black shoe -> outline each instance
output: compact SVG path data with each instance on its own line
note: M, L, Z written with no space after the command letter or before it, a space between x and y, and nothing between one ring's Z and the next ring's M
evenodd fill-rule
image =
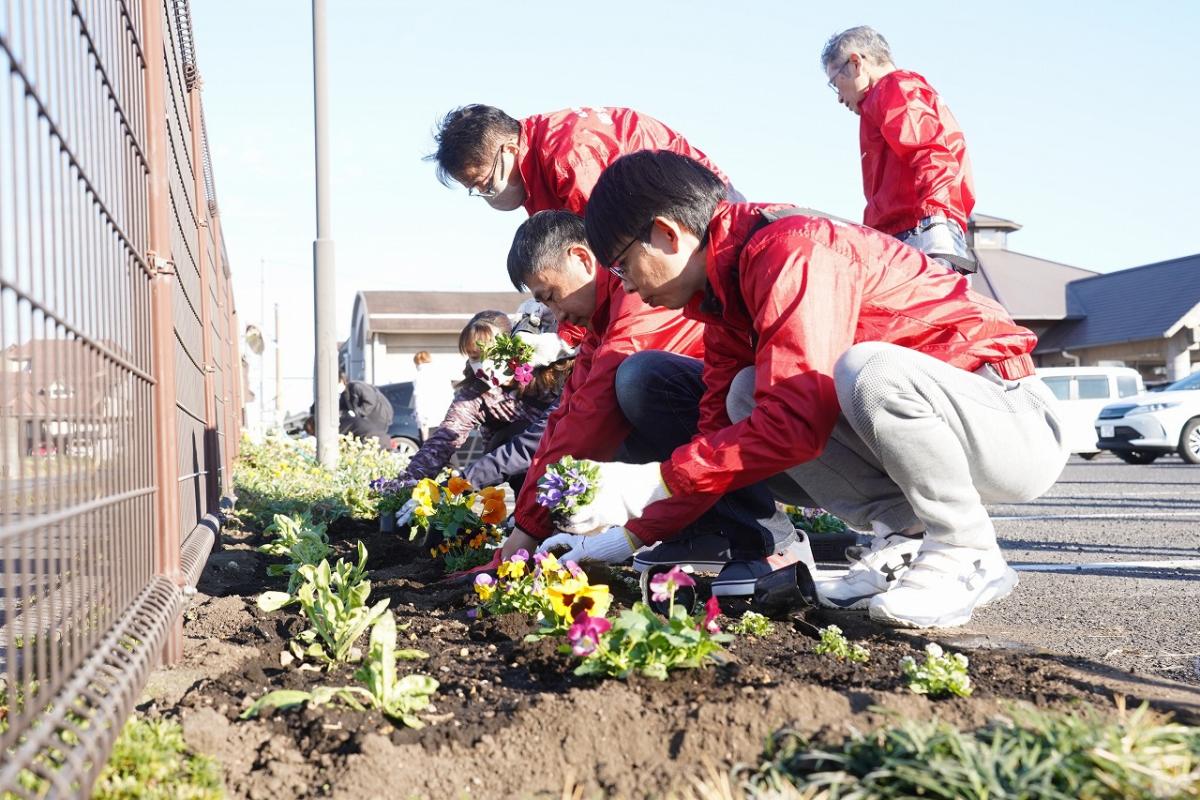
M697 572L718 572L733 560L729 540L724 535L713 533L705 533L672 540L658 542L654 546L642 549L635 554L633 562L635 570L643 572L652 567L677 565L690 566Z

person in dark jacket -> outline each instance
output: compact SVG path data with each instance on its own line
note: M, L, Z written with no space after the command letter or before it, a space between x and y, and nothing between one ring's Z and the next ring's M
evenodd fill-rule
M362 381L350 381L344 371L339 371L339 383L341 390L339 398L339 433L352 435L365 441L376 440L381 448L387 450L391 449L391 442L387 432L393 421L394 411L389 400L372 384Z
M349 380L344 370L339 370L339 435L352 435L365 441L375 440L383 450L391 450L391 445L388 430L393 420L394 412L390 402L375 386L366 382ZM314 435L314 407L310 407L310 416L305 422L304 429L309 435Z

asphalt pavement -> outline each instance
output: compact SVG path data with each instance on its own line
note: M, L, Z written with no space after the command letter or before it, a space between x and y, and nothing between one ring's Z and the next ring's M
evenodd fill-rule
M1128 465L1107 453L1090 462L1073 456L1057 483L1043 497L1029 503L990 506L1004 556L1020 574L1021 584L1010 597L977 612L970 626L955 634L1024 643L1041 649L1078 656L1144 676L1200 684L1200 466L1189 465L1176 456L1165 457L1150 465Z

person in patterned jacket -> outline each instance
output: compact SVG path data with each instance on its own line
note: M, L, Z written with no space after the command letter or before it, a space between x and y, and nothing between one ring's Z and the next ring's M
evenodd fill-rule
M480 347L489 344L498 334L511 332L511 324L507 315L500 311L488 310L476 314L463 329L459 338L459 350L468 360L463 382L458 387L444 419L432 432L399 478L415 480L434 477L449 465L454 454L475 430L481 429L485 437L485 454L494 451L517 437L532 424L544 418L562 392L564 367L561 363L535 369L533 382L523 388L505 384L495 385L489 377L488 365L481 362ZM527 460L506 460L504 478L518 492L528 464Z

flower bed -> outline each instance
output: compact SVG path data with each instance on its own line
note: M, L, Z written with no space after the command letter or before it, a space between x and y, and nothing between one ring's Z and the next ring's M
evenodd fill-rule
M273 690L313 692L319 687L366 685L354 677L362 663L330 664L320 671L282 665L293 641L309 624L291 608L265 613L254 602L264 590L286 591L288 576L267 576L267 566L279 560L253 549L265 542L259 533L226 531L226 550L214 554L200 584L201 597L187 615L185 661L172 671L187 676L182 688L155 701L156 710L178 718L194 750L213 756L223 765L231 797L559 797L569 781L579 783L589 796L636 797L688 790L710 763L721 773L737 762L758 765L766 737L784 725L819 744L840 747L845 736L894 723L888 712L919 721L935 717L968 731L984 726L1012 702L1028 700L1045 709L1112 708L1111 692L1100 680L1080 672L1066 658L988 651L970 653L971 696L933 699L912 692L900 666L905 655L924 661L926 639L878 629L857 615L812 613L805 619L775 622L770 633L738 635L725 645L725 663L671 672L665 680L635 674L616 680L575 674L582 656L561 652L567 636L537 636L543 626L530 611L467 616L480 602L472 581L445 584L443 568L406 537L379 533L374 526L347 524L330 534L331 560L354 560L359 540L367 548L371 603L387 600L396 622L397 647L423 651L429 658L396 662L397 678L426 674L440 683L428 707L415 713L425 728L410 729L377 710L359 711L340 702L267 712L252 720L238 719L252 701ZM607 585L612 620L640 599L630 570L587 569L588 586ZM866 664L818 653L817 626L840 625L849 641L871 650ZM716 621L727 631L741 611L730 606Z
M1052 656L982 650L966 656L920 636L878 628L859 615L811 610L786 620L767 620L746 612L746 603L711 600L693 613L674 603L675 591L691 587L694 578L678 568L656 576L647 586L662 616L643 603L636 574L628 568L584 568L548 555L520 552L486 574L447 578L454 565L486 561L507 508L499 490L476 490L454 475L403 485L391 480L392 462L366 460L335 475L319 473L301 449L269 440L240 470L249 503L239 515L247 527L223 532L226 548L211 555L196 605L187 612L185 660L152 683L152 700L143 710L179 720L191 750L217 757L233 797L559 797L581 787L583 795L741 797L749 787L806 786L815 792L871 783L863 798L888 796L869 769L829 779L825 767L851 758L886 766L912 758L903 743L932 738L962 752L971 751L974 733L1026 700L1043 709L1112 708L1113 689L1086 664ZM565 463L547 505L584 500L594 481L585 464ZM1200 736L1171 730L1162 739L1146 734L1147 754L1164 741L1181 749L1170 765L1186 772L1200 755L1187 750ZM381 532L371 517L407 508L421 536ZM1162 765L1139 757L1121 762L1130 774ZM939 718L934 727L894 729L896 714L918 725ZM305 512L293 518L267 514L283 507ZM890 725L874 739L851 736ZM1199 722L1194 705L1178 707ZM813 511L814 525L830 522Z

